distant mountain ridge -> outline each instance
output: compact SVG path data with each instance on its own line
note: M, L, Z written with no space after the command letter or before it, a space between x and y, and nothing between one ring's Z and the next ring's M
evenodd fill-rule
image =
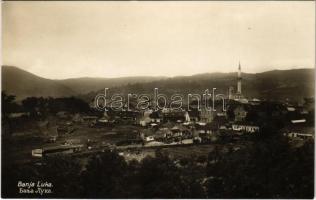
M70 96L78 94L75 91L68 87L55 81L50 79L46 79L35 75L29 72L20 69L16 67L2 66L1 73L2 71L2 91L6 91L9 94L14 94L18 100L31 96L41 97L40 96L46 97L51 96L53 97Z
M257 98L271 100L283 100L287 99L296 101L301 100L307 97L314 97L314 69L293 69L289 70L276 70L253 74L247 73L242 73L242 93L247 98ZM189 76L181 76L155 81L149 82L145 84L137 83L121 87L110 88L108 93L111 95L115 93L120 94L127 95L128 93L139 94L143 93L151 95L153 94L155 88L159 88L159 92L170 97L173 94L179 94L186 95L190 93L193 94L203 94L206 89L213 90L211 89L216 88L216 94L221 94L228 95L228 89L231 85L236 91L237 79L237 72L231 73L208 73ZM88 101L92 101L96 94L93 92L82 97ZM104 92L102 89L98 93Z
M236 89L237 77L237 72L227 73L207 73L188 76L178 76L170 78L164 77L152 77L148 76L113 78L77 78L58 80L46 79L25 71L16 67L2 66L2 90L5 90L7 93L16 95L18 100L30 96L56 97L67 96L78 96L88 101L92 100L96 94L104 90L105 87L109 88L114 93L119 93L123 94L132 93L147 93L152 94L154 88L159 88L159 91L167 95L175 93L187 94L188 93L200 93L207 89L217 88L217 93L227 94L228 87L232 86ZM306 97L314 97L314 69L293 69L289 70L276 70L253 74L247 73L242 73L242 91L245 96L250 98L255 97L269 99L283 99L288 98L297 100Z
M85 94L91 92L97 91L102 88L107 87L111 88L112 87L122 86L130 84L150 82L151 81L164 79L165 77L138 76L136 77L108 78L92 78L88 77L57 80L53 79L48 79L38 76L14 66L2 66L1 73L2 71L2 90L7 92L7 93L16 95L17 99L22 99L29 96L33 96L40 97L40 96L47 97L51 96L51 97L74 96Z
M79 94L83 94L86 93L100 90L100 88L106 87L110 88L120 86L129 85L127 84L143 83L150 82L156 80L162 80L166 78L167 77L161 77L141 76L137 76L133 77L129 77L111 78L92 78L88 77L80 78L75 78L60 80L56 80L60 83L66 86L71 88Z

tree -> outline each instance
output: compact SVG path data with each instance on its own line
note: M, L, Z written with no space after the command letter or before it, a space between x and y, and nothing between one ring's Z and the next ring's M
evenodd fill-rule
M126 197L126 190L127 186L125 180L126 175L128 167L124 159L115 152L106 151L106 152L99 154L95 156L91 159L86 167L86 170L82 173L82 177L81 182L83 189L82 197L89 198L122 198Z
M36 97L29 97L23 100L22 101L22 105L27 112L29 112L31 117L35 117L37 116L37 112L39 101L40 100Z
M79 161L72 157L68 156L63 156L59 157L56 156L52 157L44 158L43 162L44 164L38 168L38 172L40 180L50 182L53 184L53 193L49 195L49 197L60 198L78 198L82 189L80 182L80 175L82 168L82 166Z
M179 170L168 156L158 151L155 158L151 157L146 157L141 163L140 175L140 179L142 190L142 198L185 198L185 192L186 186L184 183Z
M19 192L17 185L19 181L26 182L34 182L36 185L38 181L48 182L53 184L52 193L48 194L45 194L41 197L58 198L79 198L81 190L80 180L81 166L79 162L75 159L71 159L68 157L62 156L60 157L55 157L43 158L41 165L34 165L34 163L18 164L12 164L11 162L3 160L2 177L2 187L2 193L3 197L12 198L38 198L40 195L35 193L31 194L28 193L24 194ZM33 189L36 190L36 187Z
M90 111L90 109L89 104L82 100L78 98L72 97L66 97L64 98L49 98L48 101L47 105L50 112L55 113L59 112L60 111L67 111L73 113L86 113Z
M16 97L13 95L7 95L3 90L2 93L2 117L6 119L7 119L10 113L14 112L14 110L16 106L15 99Z
M3 135L11 135L12 131L12 122L9 116L10 114L19 110L20 110L20 106L15 102L15 98L17 98L13 95L7 95L3 90L2 92L2 113L2 127Z
M313 145L306 146L296 149L291 147L286 138L278 135L275 135L270 137L256 141L251 145L244 149L225 156L217 162L209 165L207 170L208 174L208 197L211 198L311 198L313 195Z
M19 187L18 189L17 185L19 181L36 182L39 180L38 172L36 168L34 168L34 166L26 164L22 165L16 164L12 164L2 158L2 173L1 180L3 184L1 184L1 190L2 190L1 194L2 198L31 198L31 197L35 198L36 196L37 195L19 193Z

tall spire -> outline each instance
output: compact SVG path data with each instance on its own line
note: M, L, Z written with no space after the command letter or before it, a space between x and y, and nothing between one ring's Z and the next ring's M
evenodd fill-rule
M241 78L242 80L241 75L241 69L240 60L239 63L238 70L238 74L237 89L237 93L241 94Z

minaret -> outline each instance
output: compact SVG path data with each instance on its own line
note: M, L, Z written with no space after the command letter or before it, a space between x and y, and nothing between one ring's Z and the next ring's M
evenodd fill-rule
M240 94L241 94L241 79L242 81L241 72L241 66L239 61L238 73L238 77L237 88L237 93Z

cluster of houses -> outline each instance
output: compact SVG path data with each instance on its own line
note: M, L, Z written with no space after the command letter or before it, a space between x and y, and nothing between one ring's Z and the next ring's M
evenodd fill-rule
M210 143L224 138L239 139L243 136L253 135L264 132L263 129L266 124L274 123L281 126L277 130L279 133L292 139L297 139L304 140L314 139L314 107L309 104L300 106L277 102L259 102L257 99L255 104L251 103L242 103L234 100L230 100L227 105L227 110L216 109L216 111L210 111L194 109L186 110L170 110L166 109L157 111L151 110L139 111L135 110L131 111L111 111L105 112L101 115L87 115L63 113L57 113L56 115L59 121L64 123L58 125L56 129L57 133L50 138L51 143L56 141L56 137L65 134L71 134L73 130L73 124L78 123L92 128L102 127L117 128L126 125L137 127L134 131L131 130L130 135L135 135L134 139L124 135L125 140L119 146L131 143L141 145L158 145L204 143ZM33 151L32 155L37 158L47 154L65 152L69 153L80 151L82 146L72 144L54 148ZM43 129L50 126L46 123L42 123Z
M240 102L233 100L229 100L227 104L227 110L223 111L220 107L213 111L193 108L189 110L177 110L165 109L156 111L151 109L143 111L134 110L130 111L109 111L104 113L103 116L98 118L90 116L82 117L86 120L91 120L91 126L114 126L122 124L130 124L142 127L139 136L145 142L152 142L154 141L166 143L175 142L183 142L189 139L202 142L207 141L212 141L216 140L222 136L229 134L233 135L254 134L259 133L264 125L272 121L276 122L286 128L279 131L284 131L283 135L293 136L293 132L291 127L304 126L310 121L314 111L312 104L297 106L290 105L286 103L261 101L255 98L255 100L246 102ZM295 137L303 134L305 138L308 137L313 137L313 134L303 132L304 129L296 129L297 130L303 130L297 134L294 134Z
M306 131L306 127L314 127L314 99L310 99L306 99L304 104L298 105L287 103L262 101L255 99L244 102L233 100L227 100L226 105L226 109L224 112L221 104L217 105L215 110L208 110L203 106L199 109L193 106L189 109L179 110L164 109L156 111L152 109L148 109L143 111L134 109L129 111L114 111L110 109L106 112L95 114L72 114L65 112L58 112L56 116L62 124L58 124L54 135L49 140L53 143L58 135L69 134L75 131L72 124L78 123L92 127L114 127L124 125L131 125L139 127L139 138L146 143L155 141L165 143L177 142L182 143L188 140L200 142L207 142L216 140L224 136L231 135L239 136L260 133L263 127L268 123L275 122L280 126L278 130L281 134L293 138L314 138L314 131ZM20 114L11 114L11 118L21 117ZM49 127L48 123L43 123L42 126L44 131L46 126Z
M66 134L72 132L71 123L79 123L88 125L90 127L114 127L122 125L132 125L140 127L139 137L146 143L155 141L164 143L179 142L183 142L189 139L193 141L202 142L214 141L224 135L230 134L235 135L254 134L259 133L264 125L272 121L282 124L281 134L288 136L291 138L295 137L314 138L313 133L306 133L302 127L314 120L313 118L314 110L314 102L310 99L305 100L306 103L300 106L287 103L260 101L258 98L247 102L242 102L234 100L227 100L226 110L224 112L221 104L217 105L216 109L211 111L204 108L191 107L189 110L172 110L167 108L156 111L152 109L141 111L135 109L128 111L115 111L109 110L98 116L94 115L88 115L72 114L60 112L55 115L67 123L57 128L58 134Z

